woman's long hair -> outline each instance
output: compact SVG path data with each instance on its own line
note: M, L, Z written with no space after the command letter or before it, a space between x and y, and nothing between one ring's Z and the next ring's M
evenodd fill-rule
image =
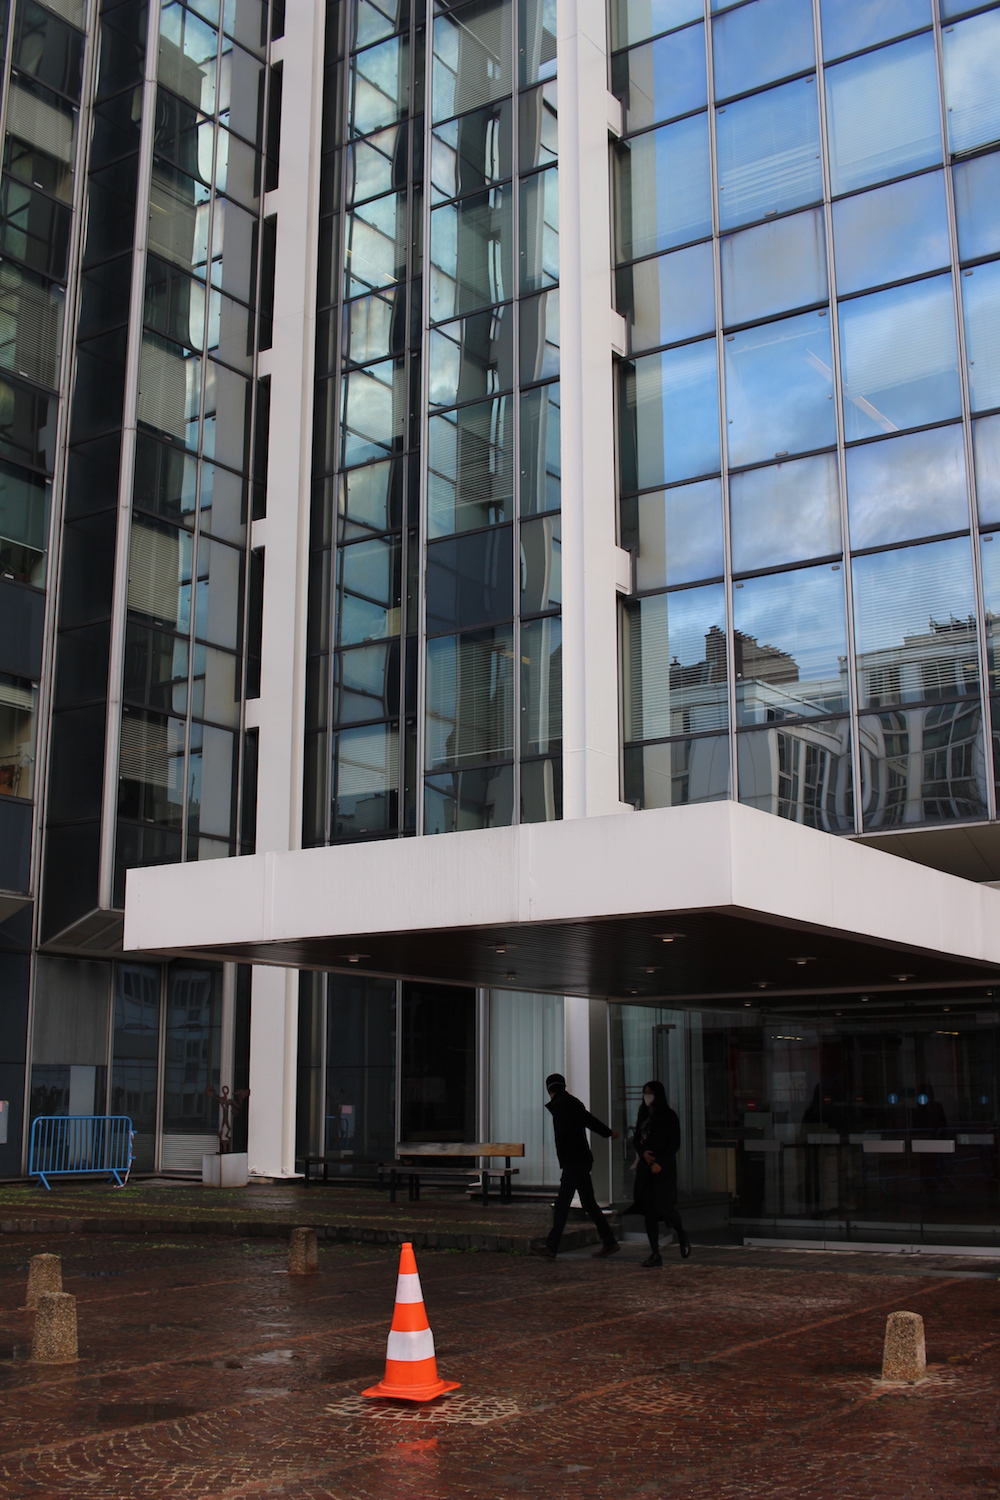
M640 1128L651 1113L667 1109L668 1103L664 1086L659 1080L650 1080L643 1084L642 1093L652 1092L654 1096L653 1104L648 1107L643 1099L638 1110L636 1129Z

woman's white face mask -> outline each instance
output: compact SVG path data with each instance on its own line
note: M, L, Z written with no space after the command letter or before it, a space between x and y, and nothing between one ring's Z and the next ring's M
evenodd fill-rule
M643 1101L647 1107L651 1107L654 1102L655 1097L652 1092L647 1091L643 1093Z

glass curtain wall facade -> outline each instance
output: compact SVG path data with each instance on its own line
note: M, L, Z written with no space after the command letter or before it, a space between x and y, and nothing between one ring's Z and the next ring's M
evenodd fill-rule
M989 723L994 688L1000 376L997 354L1000 142L1000 9L950 0L864 5L848 0L762 0L710 7L688 0L651 5L621 1L614 14L613 86L624 105L625 135L616 154L617 302L630 324L630 358L620 366L621 535L635 557L636 593L624 608L625 797L642 808L729 797L834 833L995 817L996 795Z
M561 816L561 660L559 560L558 221L554 4L475 2L424 9L329 8L320 280L307 728L305 843L440 832Z

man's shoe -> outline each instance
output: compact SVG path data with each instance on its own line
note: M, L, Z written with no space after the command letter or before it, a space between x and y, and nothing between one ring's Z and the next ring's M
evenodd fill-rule
M592 1258L606 1258L620 1251L620 1247L619 1243L615 1241L604 1245L598 1250L594 1252Z
M679 1236L679 1242L680 1254L682 1258L689 1258L691 1251L691 1242L687 1235L685 1234Z
M537 1243L533 1243L530 1247L530 1253L543 1259L549 1261L554 1261L557 1257L556 1252L551 1249L544 1241Z
M657 1252L651 1254L641 1264L643 1268L647 1268L662 1267L663 1263L661 1254Z

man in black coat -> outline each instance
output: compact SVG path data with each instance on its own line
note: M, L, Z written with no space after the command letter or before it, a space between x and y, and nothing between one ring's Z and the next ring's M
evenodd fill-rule
M579 1193L581 1204L598 1229L603 1247L595 1253L595 1258L604 1258L618 1251L620 1247L596 1201L591 1176L593 1158L586 1132L590 1129L605 1138L617 1139L619 1134L590 1114L581 1101L568 1093L564 1076L553 1073L545 1080L550 1099L545 1106L552 1116L557 1155L561 1170L560 1186L554 1209L552 1229L546 1241L532 1246L532 1252L547 1260L555 1260L574 1194Z

